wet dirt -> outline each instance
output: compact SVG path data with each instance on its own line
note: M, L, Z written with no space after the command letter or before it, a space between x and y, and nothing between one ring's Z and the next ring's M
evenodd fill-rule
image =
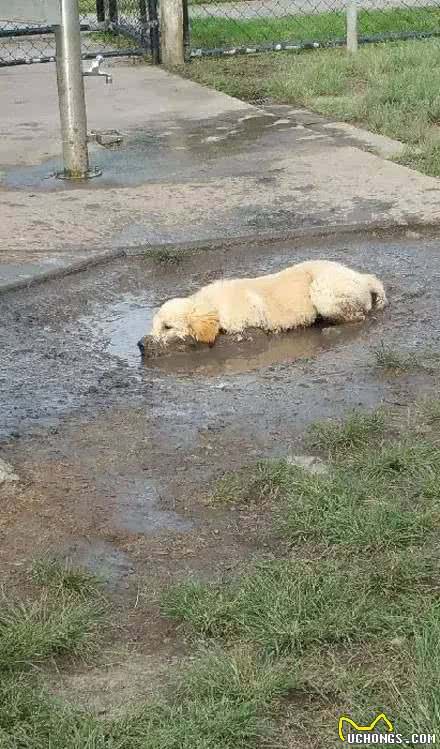
M253 508L211 508L203 499L216 476L261 458L286 455L298 446L305 427L315 419L338 416L354 407L372 408L381 403L406 404L438 385L436 372L419 371L396 378L384 376L374 368L374 350L380 343L407 351L440 351L439 244L435 237L380 236L244 246L238 251L206 252L170 260L165 256L127 259L34 288L0 296L2 367L0 373L1 396L0 453L15 467L23 482L2 492L0 562L7 566L51 550L64 555L74 554L91 568L102 569L109 585L129 592L140 575L220 574L250 554L272 554L264 514ZM169 297L188 294L213 279L271 272L303 259L324 256L377 274L385 281L391 306L361 325L313 329L202 350L143 364L135 342L148 331L153 311Z
M136 652L109 666L46 674L51 689L69 700L108 712L149 695L153 684L161 684L174 659L185 654L186 645L160 615L155 592L169 581L189 576L213 580L238 571L249 558L268 559L282 552L267 509L258 506L232 507L211 506L206 497L217 476L264 458L300 454L303 429L317 418L340 417L353 407L372 408L383 403L403 408L425 393L435 393L440 379L435 371L414 371L398 378L384 375L374 367L374 351L381 343L403 351L440 352L440 244L434 236L383 236L246 246L237 251L204 252L185 257L130 258L29 289L0 295L0 391L0 456L12 464L22 481L0 489L0 569L3 576L12 577L35 557L53 554L86 567L102 579L113 602L112 621L124 623L123 632L118 630L118 648L129 647ZM361 325L314 329L226 345L143 364L135 344L148 331L153 311L169 297L187 294L216 278L254 275L274 271L300 260L325 256L380 275L386 285L391 305ZM133 684L129 697L124 685Z

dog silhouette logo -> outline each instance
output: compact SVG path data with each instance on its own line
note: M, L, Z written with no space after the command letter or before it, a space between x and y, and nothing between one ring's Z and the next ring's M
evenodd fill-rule
M340 741L346 741L346 735L353 732L350 728L358 732L373 732L378 726L385 729L389 733L395 731L392 723L384 713L380 713L369 725L362 725L355 723L349 716L341 716L339 719L338 730Z

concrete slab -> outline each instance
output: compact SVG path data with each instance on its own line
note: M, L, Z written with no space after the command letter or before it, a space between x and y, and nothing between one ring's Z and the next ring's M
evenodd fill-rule
M113 88L100 80L87 79L89 129L95 131L116 129L123 142L109 147L91 143L92 162L102 168L104 176L77 186L51 177L61 166L54 70L51 64L0 70L0 97L3 114L0 136L0 201L1 205L0 250L4 271L0 271L0 281L9 287L15 276L22 282L47 271L49 266L68 268L71 263L125 249L136 251L151 247L237 239L241 237L269 237L302 229L332 226L436 223L440 218L440 182L377 156L394 145L351 127L338 127L315 115L287 107L257 108L153 67L127 64L115 66Z

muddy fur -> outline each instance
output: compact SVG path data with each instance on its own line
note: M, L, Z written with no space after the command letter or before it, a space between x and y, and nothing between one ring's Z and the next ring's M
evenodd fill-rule
M193 351L206 350L206 344L196 341L193 337L188 337L182 340L175 339L167 343L160 341L150 335L145 335L139 343L144 359L148 360L152 360L164 357L171 357L180 353L189 353ZM216 347L223 348L230 347L231 343L251 342L267 338L268 333L258 328L250 328L240 334L224 335L220 335L216 341Z

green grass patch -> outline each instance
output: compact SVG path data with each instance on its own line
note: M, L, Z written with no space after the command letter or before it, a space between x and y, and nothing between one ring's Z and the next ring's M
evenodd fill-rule
M43 558L34 562L31 569L31 578L34 583L39 586L57 592L72 593L87 597L97 592L99 585L99 580L91 573L85 569L73 565L67 560L61 561L55 558Z
M380 411L369 413L354 411L342 421L331 420L314 423L309 430L307 437L307 444L313 449L326 451L330 453L342 450L347 450L364 446L368 441L380 439L384 436L386 425L385 415Z
M92 713L76 709L52 698L29 676L9 676L0 682L0 744L8 749L101 749L220 749L250 749L274 735L276 704L295 683L296 675L290 664L263 657L244 646L237 653L216 650L198 653L193 665L175 676L170 687L150 702L131 710L122 718L111 720L99 720Z
M192 47L212 48L245 44L258 44L270 42L290 41L294 42L321 41L345 38L345 14L341 12L327 12L323 13L287 15L279 18L234 19L225 17L193 17L191 21L191 41ZM360 11L358 18L360 35L389 34L400 32L439 32L440 9L429 7L424 8Z
M217 481L210 497L213 503L248 504L273 502L284 496L289 488L292 476L297 472L283 460L277 461L260 461L255 465L237 472L226 473Z
M299 653L312 646L370 639L376 637L408 632L416 619L421 617L438 597L436 578L437 561L421 556L402 554L385 555L373 565L367 562L354 560L309 562L284 560L257 564L248 574L222 584L207 584L191 581L171 587L163 594L162 605L164 614L173 619L183 622L194 635L231 642L237 639L257 644L263 651L271 653Z
M139 47L139 43L127 35L112 31L100 31L96 32L88 33L87 39L94 43L95 45L99 45L104 48L124 50L125 49L136 49Z
M362 449L330 465L328 474L314 475L298 469L294 475L290 469L290 483L284 500L276 511L280 528L284 536L293 543L308 541L341 546L355 554L360 546L364 551L392 547L411 547L433 538L437 532L440 520L440 449L426 440L387 443L376 448Z
M414 744L410 739L413 733L438 735L440 728L440 619L438 607L433 607L421 622L416 622L407 637L396 637L386 643L373 643L366 647L331 648L313 653L308 662L303 661L303 679L298 682L298 689L305 694L315 691L315 685L319 685L318 702L330 705L336 702L339 707L339 714L349 715L361 722L364 717L369 721L375 716L383 712L391 719L396 733L400 733L403 738L402 744L412 747L421 746L432 746L432 742ZM311 709L303 712L302 719L314 735L318 733L325 746L338 746L340 742L335 741L335 723L330 712L330 720L324 721L318 717L320 711L313 710L313 703Z
M80 655L87 645L98 641L98 627L102 620L102 608L95 603L97 591L95 582L87 573L54 560L43 560L32 565L32 582L43 589L31 602L20 602L4 597L0 617L0 745L7 749L157 749L251 749L274 737L279 703L295 682L296 674L288 663L259 654L253 646L240 646L237 650L205 649L196 652L190 666L182 667L170 675L169 686L122 717L106 719L53 698L45 688L39 667L46 661L60 655Z
M440 118L440 39L431 39L362 46L356 55L347 55L346 49L320 50L301 54L285 53L244 56L229 59L195 60L184 69L184 74L202 83L248 101L267 97L275 102L306 107L334 119L359 124L370 130L402 141L408 145L406 153L398 158L400 162L434 176L440 176L440 132L438 126ZM424 12L438 28L438 17ZM222 31L221 39L227 38Z
M76 655L86 652L96 641L103 614L102 602L80 600L75 596L58 595L55 600L49 595L43 594L35 600L22 602L3 599L0 614L0 672L28 667L41 663L57 655Z
M110 749L111 744L107 743L104 726L96 717L54 699L50 696L42 685L29 675L5 675L0 681L0 745L5 749L58 749Z
M79 11L80 15L96 14L96 0L79 0Z
M255 654L244 644L240 650L226 653L220 650L199 654L193 666L185 672L170 688L168 699L141 708L114 726L112 732L117 747L121 746L133 749L250 749L273 736L275 730L274 717L276 700L286 695L294 682L296 676L289 665Z
M431 372L438 367L439 356L432 352L406 352L398 350L388 346L382 345L374 351L375 364L379 368L391 373L398 375L408 372L421 371Z

